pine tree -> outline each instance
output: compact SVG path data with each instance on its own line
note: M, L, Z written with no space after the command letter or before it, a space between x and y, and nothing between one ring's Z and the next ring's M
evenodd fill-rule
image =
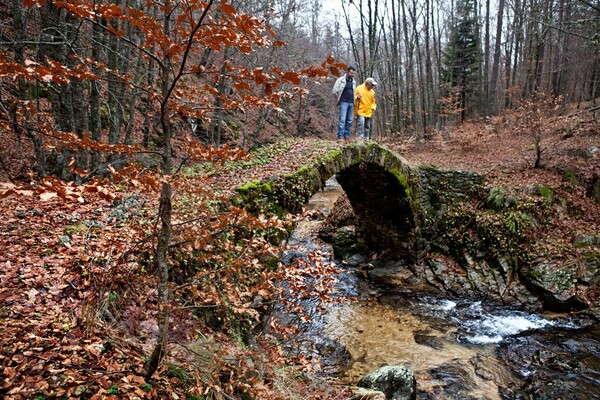
M447 95L455 96L455 104L460 113L460 122L464 121L467 116L475 114L477 110L479 96L481 60L482 59L478 25L476 0L458 0L456 4L456 18L451 21L450 36L444 52L444 65L442 71L442 77L448 90Z

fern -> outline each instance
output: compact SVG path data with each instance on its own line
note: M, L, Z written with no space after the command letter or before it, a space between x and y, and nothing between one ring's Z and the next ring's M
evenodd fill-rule
M497 210L502 210L510 208L516 207L519 202L519 198L515 195L507 192L501 187L493 187L490 192L486 200L487 205L492 209Z
M486 201L491 208L499 210L505 207L507 199L506 195L503 189L496 186L491 189Z
M528 214L524 212L520 211L515 211L507 214L504 220L506 225L508 229L511 233L516 234L528 226L533 226L534 222L533 218Z

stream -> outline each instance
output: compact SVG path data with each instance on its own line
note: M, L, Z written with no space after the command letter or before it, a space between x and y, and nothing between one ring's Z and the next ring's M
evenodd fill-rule
M368 373L388 364L411 367L417 382L417 399L565 399L600 399L600 330L593 319L584 315L537 314L476 298L456 298L419 287L381 287L369 281L361 266L351 266L333 259L331 246L317 238L316 231L323 220L314 215L327 216L342 190L332 177L323 191L315 194L309 203L307 217L300 220L289 241L287 252L282 258L284 264L311 252L318 252L338 270L334 296L342 301L321 304L319 299L305 299L303 306L313 318L301 328L303 340L300 351L318 360L322 374L330 376L342 384L352 386Z

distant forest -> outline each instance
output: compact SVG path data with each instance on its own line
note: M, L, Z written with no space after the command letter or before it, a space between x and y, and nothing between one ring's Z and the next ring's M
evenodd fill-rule
M94 172L113 160L100 145L134 144L162 155L161 163L169 162L181 132L189 132L210 146L233 142L247 149L281 135L332 137L336 108L330 91L335 77L343 73L346 65L356 65L358 81L373 76L380 84L376 87L378 107L374 120L376 136L428 138L432 131L473 118L493 116L533 98L560 98L563 103L590 102L600 95L600 0L355 0L325 0L144 1L138 0L96 1L11 0L0 5L2 20L0 50L0 110L3 135L33 152L37 174L68 176L68 161L73 153L55 153L48 149L48 141L81 142L76 150L78 167ZM61 131L77 138L66 140Z
M600 2L581 0L482 0L409 1L399 0L378 1L359 0L350 2L340 2L341 18L333 34L327 33L334 55L349 61L356 60L361 76L374 75L381 81L381 105L386 117L381 132L393 132L411 129L418 135L420 130L426 138L428 128L437 128L473 117L496 115L506 108L514 107L523 99L542 96L563 97L566 102L590 101L600 95ZM340 36L350 37L349 41L334 40ZM360 18L351 19L355 8Z

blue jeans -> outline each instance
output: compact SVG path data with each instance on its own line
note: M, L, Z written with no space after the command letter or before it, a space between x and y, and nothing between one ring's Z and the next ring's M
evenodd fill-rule
M360 116L361 115L357 116L357 134L358 138L368 140L370 137L371 122L371 118L370 117Z
M338 106L339 112L339 116L338 131L337 135L338 139L350 139L351 129L352 124L353 120L354 108L354 104L352 103L340 102Z

